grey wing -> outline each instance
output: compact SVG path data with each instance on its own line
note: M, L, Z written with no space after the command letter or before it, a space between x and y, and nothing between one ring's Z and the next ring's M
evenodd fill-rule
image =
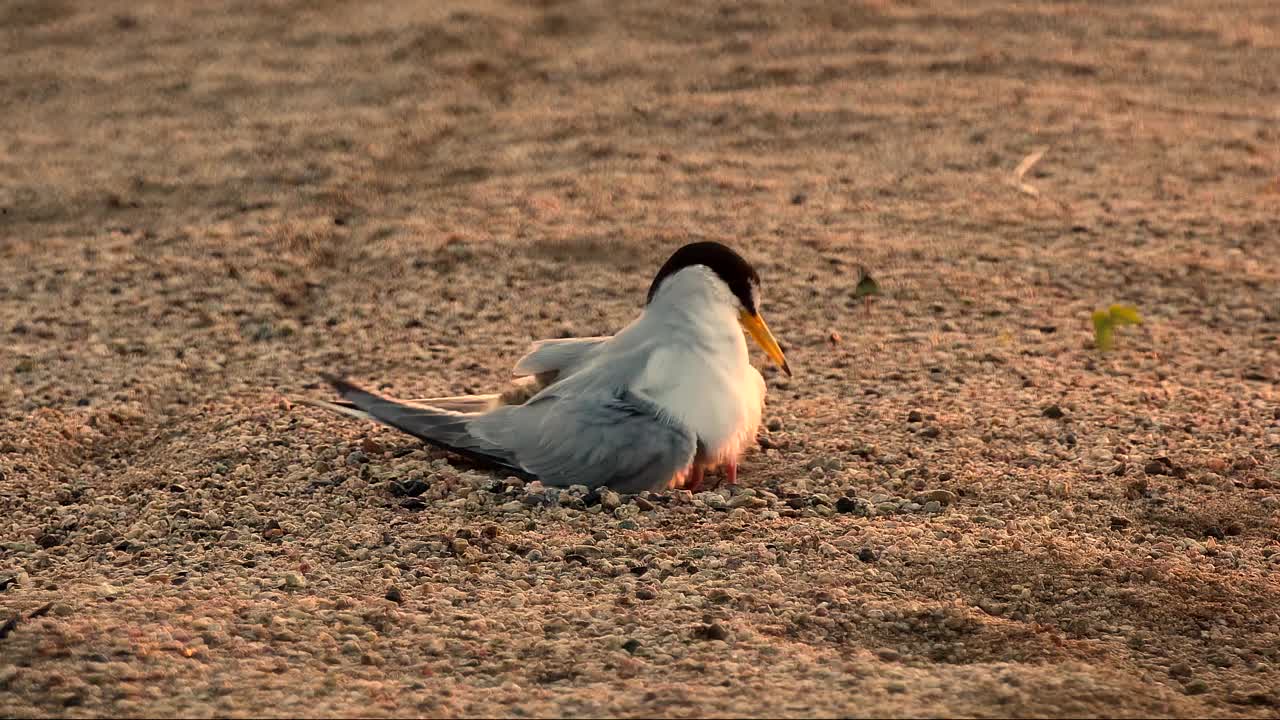
M571 374L591 357L593 351L603 343L611 339L611 335L594 337L555 339L538 341L533 343L529 352L517 361L513 371L515 376L541 375L547 373L556 373L560 378Z
M697 443L695 435L687 428L664 416L656 407L626 391L592 393L567 397L544 395L527 404L500 408L470 421L467 428L472 437L503 451L523 469L548 485L566 486L579 484L594 488L604 486L625 493L664 489L670 479L693 463Z

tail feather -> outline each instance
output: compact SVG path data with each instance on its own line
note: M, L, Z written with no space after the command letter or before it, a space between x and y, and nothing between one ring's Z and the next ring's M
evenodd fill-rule
M502 404L503 395L496 394L470 395L424 398L403 401L405 405L425 406L442 410L465 413L472 413L485 412L495 408Z
M421 398L400 400L399 403L408 406L467 413L485 412L504 404L505 396L498 394ZM351 402L341 400L335 401L327 401L308 398L295 398L296 402L325 409L334 412L354 417L369 419L368 414L361 411Z
M331 411L340 414L360 419L374 419L367 413L360 410L350 403L342 401L333 402L308 398L295 398L296 402Z
M405 404L370 393L342 378L326 377L342 398L354 407L348 408L331 403L331 409L351 416L354 412L398 429L437 447L453 452L481 463L497 467L526 479L535 479L533 475L522 469L511 454L500 448L479 440L468 432L467 425L475 415L430 407Z

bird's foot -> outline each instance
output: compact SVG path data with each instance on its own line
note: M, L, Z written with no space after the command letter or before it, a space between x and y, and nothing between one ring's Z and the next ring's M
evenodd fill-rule
M731 487L737 485L737 467L736 462L728 462L725 466L723 474L710 489L713 491L718 489L721 484L726 484Z
M704 468L700 465L694 464L690 469L684 483L684 488L692 493L699 493L704 480Z

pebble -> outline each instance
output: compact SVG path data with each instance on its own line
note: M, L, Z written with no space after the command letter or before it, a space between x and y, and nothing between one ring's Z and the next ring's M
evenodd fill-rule
M712 509L723 509L727 506L727 502L723 496L715 492L702 492L695 496L695 500Z
M1058 419L1062 418L1066 415L1059 405L1055 404L1051 404L1043 408L1041 412L1042 416L1051 419Z
M772 417L766 422L766 427L770 432L775 432L783 430L783 423L781 419L776 417Z
M390 485L390 490L393 495L412 497L416 497L423 494L429 489L429 485L421 479L411 479L406 481L394 482Z
M607 510L613 510L622 506L622 501L619 494L609 489L603 489L600 494L600 501L602 506Z
M950 505L956 502L957 497L953 492L942 489L937 489L923 492L917 497L917 501L922 501L926 502L934 501L942 505Z
M935 500L931 500L924 504L923 508L926 513L934 514L942 511L942 504Z
M897 662L901 657L900 653L895 649L884 647L876 650L875 655L880 659L887 662Z
M767 501L762 498L755 497L744 494L738 494L728 500L728 507L733 508L762 508L768 505Z
M863 515L867 514L867 506L865 502L854 498L846 497L842 497L837 499L834 506L837 512L849 514L858 514Z
M728 630L716 621L702 626L697 630L697 634L701 637L708 640L726 640L729 635Z
M1190 679L1184 686L1184 692L1189 695L1197 695L1206 693L1209 689L1208 683L1201 679Z
M288 588L303 588L306 584L305 578L299 573L295 572L289 572L284 575L284 586Z
M395 586L390 586L387 590L384 597L388 600L399 604L403 604L404 600L402 592Z

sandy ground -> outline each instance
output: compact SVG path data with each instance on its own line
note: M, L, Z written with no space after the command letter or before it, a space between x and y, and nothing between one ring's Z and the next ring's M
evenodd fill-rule
M316 2L84 3L40 0L0 4L0 623L0 715L1083 715L1274 716L1280 713L1280 51L1280 10L1274 2L649 2ZM765 279L766 314L798 373L789 383L770 374L769 427L744 461L742 492L631 498L532 492L380 428L289 404L297 396L329 397L317 376L333 369L403 397L496 387L532 338L612 332L636 314L653 271L673 248L694 237L728 241L754 260ZM1134 303L1148 319L1105 355L1091 347L1090 312L1114 302ZM869 267L886 292L869 310L851 299L856 265ZM1042 147L1043 157L1015 188L1012 170Z

